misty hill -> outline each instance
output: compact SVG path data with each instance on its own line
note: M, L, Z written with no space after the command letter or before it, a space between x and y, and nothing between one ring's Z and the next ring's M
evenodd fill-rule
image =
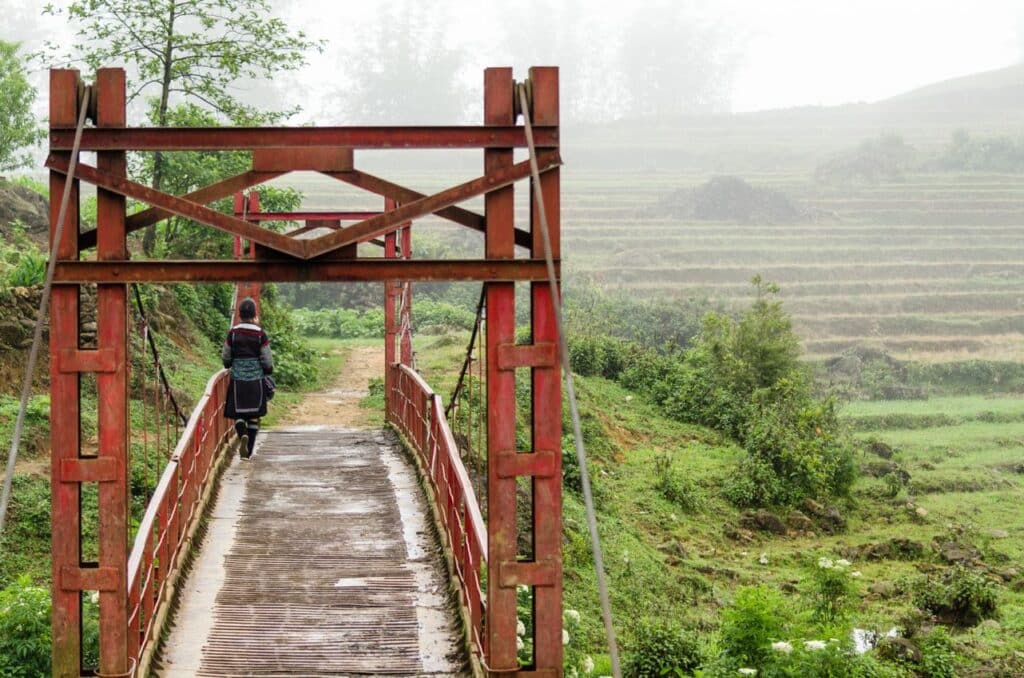
M811 171L822 159L886 132L897 133L913 146L927 150L947 143L956 129L968 129L972 134L1021 136L1024 132L1024 64L939 82L879 102L823 107L812 106L742 113L625 120L610 123L567 126L563 133L568 156L575 165L591 169L614 167L630 170L688 169L721 174L740 174L747 172Z

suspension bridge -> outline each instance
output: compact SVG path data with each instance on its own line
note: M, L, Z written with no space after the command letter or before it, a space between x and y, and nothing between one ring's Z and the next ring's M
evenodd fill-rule
M126 128L124 70L101 68L88 85L74 69L50 73L49 158L53 252L50 348L52 452L53 676L416 675L562 675L561 446L562 412L557 285L560 246L558 69L543 66L518 83L509 67L484 71L483 125L439 127ZM251 464L235 463L233 430L222 414L228 373L213 374L194 411L179 414L157 385L150 415L166 427L159 440L133 429L129 409L131 330L128 287L138 283L235 282L239 295L258 296L260 282L373 281L383 283L386 431L360 431L333 425L267 431ZM487 332L475 332L455 397L446 404L416 369L410 332L413 284L424 281L479 281ZM356 153L365 149L480 149L484 172L477 178L428 195L358 169ZM185 195L172 195L134 182L127 177L126 152L198 151L251 151L252 169ZM381 211L264 213L250 188L294 171L315 171L384 198ZM234 236L235 258L174 260L129 257L127 236L173 214ZM431 214L484 234L483 256L473 259L413 259L413 221ZM139 525L132 525L129 454L140 438L164 450L153 459L154 486ZM94 374L99 401L98 450L82 449L80 379ZM99 667L82 667L82 598L99 594ZM94 558L83 555L81 496L86 484L98 485L98 549ZM97 345L80 345L80 286L97 285ZM516 375L529 384L530 440L526 450L516 445ZM97 187L97 228L79 231L79 182ZM530 339L516 343L516 284L529 285ZM514 183L531 179L528 225L515 224ZM517 594L527 596L529 658L519 657ZM471 421L457 403L473 401L479 409L477 428L454 434L448 417ZM466 468L467 440L479 439L478 483ZM263 227L267 220L299 221L302 226L284 234ZM208 204L235 195L234 215L215 211ZM458 205L480 195L485 200L482 214ZM127 199L150 206L128 215ZM94 167L80 161L81 152L96 152ZM525 540L517 527L517 511L529 528ZM528 499L516 492L521 480L528 480ZM526 149L529 159L516 162L515 149ZM150 339L143 317L140 342Z

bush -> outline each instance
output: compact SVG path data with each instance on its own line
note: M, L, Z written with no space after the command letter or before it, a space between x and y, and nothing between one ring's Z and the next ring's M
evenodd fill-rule
M731 660L739 662L741 666L758 666L770 658L771 643L783 637L785 622L784 614L785 604L780 594L776 589L763 585L755 587L742 587L738 589L732 604L723 611L720 632L720 639L723 655Z
M884 182L902 181L906 171L915 167L915 149L904 142L903 138L897 134L887 133L873 139L868 139L861 143L855 150L841 154L819 165L815 170L815 181L828 184L841 185L854 183L873 184Z
M848 569L850 563L844 559L834 560L824 557L818 559L817 565L812 571L813 588L811 594L814 607L814 618L819 621L831 623L845 615L848 602L855 593L854 581Z
M700 490L696 483L674 464L671 455L663 454L655 458L654 466L656 478L656 488L664 498L686 511L696 511L702 503L702 498Z
M665 621L644 619L635 628L635 642L626 657L624 668L625 675L641 678L683 675L689 675L703 664L704 651L696 635L684 630L679 624Z
M23 575L0 593L0 675L13 678L42 676L50 674L51 668L50 594L46 589L33 585L27 575Z
M982 620L996 615L998 602L998 592L995 584L983 575L959 565L947 570L939 579L928 577L919 580L913 584L913 600L917 606L932 613L943 623L959 626L973 626Z

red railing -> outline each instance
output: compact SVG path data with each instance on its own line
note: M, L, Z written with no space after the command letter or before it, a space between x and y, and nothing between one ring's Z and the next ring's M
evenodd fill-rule
M387 395L387 417L419 455L433 491L448 542L468 619L470 638L481 660L485 657L483 625L485 600L483 595L482 566L486 566L487 552L487 531L471 482L448 424L440 397L435 394L418 373L405 365L394 364L387 367L391 373L392 390Z
M223 369L211 378L186 427L161 477L139 526L128 562L128 583L129 605L128 630L129 656L133 674L144 673L149 651L157 639L155 623L169 603L166 593L170 575L178 569L191 526L197 518L201 500L213 478L214 463L231 424L222 414L227 389L229 372Z

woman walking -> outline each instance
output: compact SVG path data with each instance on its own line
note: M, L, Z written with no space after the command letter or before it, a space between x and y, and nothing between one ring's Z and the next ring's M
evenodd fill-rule
M263 378L273 372L273 360L268 336L258 324L256 316L256 303L250 298L246 298L239 305L240 323L231 328L222 351L222 362L231 372L224 412L224 416L235 421L235 429L242 442L241 457L246 460L251 457L259 427L259 419L267 413L268 394Z

